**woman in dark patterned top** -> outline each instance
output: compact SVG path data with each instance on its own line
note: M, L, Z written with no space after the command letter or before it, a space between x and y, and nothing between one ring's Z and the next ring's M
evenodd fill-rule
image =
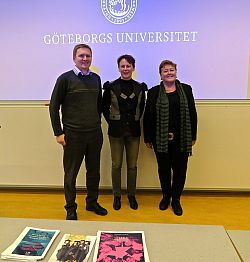
M140 83L132 79L132 74L135 68L135 59L130 55L122 55L117 60L120 77L112 82L106 82L103 87L104 91L103 96L103 114L108 124L108 132L110 144L112 161L112 182L114 198L113 208L118 211L121 207L121 172L124 148L126 152L127 172L127 194L131 209L138 209L138 204L135 197L136 189L137 167L137 162L141 132L140 123L140 119L143 113L145 104L145 92L147 89L146 83Z

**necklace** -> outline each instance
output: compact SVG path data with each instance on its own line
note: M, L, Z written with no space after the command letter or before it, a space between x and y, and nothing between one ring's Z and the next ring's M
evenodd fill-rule
M167 87L165 85L165 92L168 93L174 92L176 89L176 87L175 86Z

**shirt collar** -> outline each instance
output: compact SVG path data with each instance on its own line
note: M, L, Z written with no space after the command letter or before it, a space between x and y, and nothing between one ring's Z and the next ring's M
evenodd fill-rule
M84 75L90 75L93 73L90 71L86 74L84 74L80 71L82 70L79 70L75 65L73 69L73 70L76 75L78 76L79 74Z

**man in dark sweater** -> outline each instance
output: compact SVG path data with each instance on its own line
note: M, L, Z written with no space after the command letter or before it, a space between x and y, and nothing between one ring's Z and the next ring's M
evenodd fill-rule
M66 220L77 220L76 187L76 179L83 160L85 157L87 194L86 201L86 209L94 212L99 215L107 215L107 210L99 205L97 201L99 193L100 169L100 154L103 142L103 137L101 127L101 104L102 100L101 81L99 76L89 70L92 60L92 50L88 45L82 44L74 46L73 54L73 58L75 65L74 69L64 73L58 77L51 97L50 106L50 117L56 141L63 146L64 152L63 160L64 172L64 188L66 203L65 208L67 212Z

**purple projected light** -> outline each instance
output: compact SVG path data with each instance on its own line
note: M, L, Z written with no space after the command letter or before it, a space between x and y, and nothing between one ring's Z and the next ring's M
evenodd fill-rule
M98 1L84 0L47 0L41 1L23 0L0 0L1 39L0 44L1 56L0 65L1 69L0 78L0 100L49 100L57 77L62 73L73 68L72 51L74 46L79 43L87 43L93 48L93 69L99 73L103 81L112 80L119 76L116 61L117 57L123 54L132 54L136 60L136 69L135 76L138 81L144 81L151 87L159 83L158 66L163 59L170 59L177 63L178 76L179 80L192 85L195 99L243 99L247 98L249 64L250 24L250 1L245 0L237 1L206 1L191 0L187 2L179 1L170 2L165 0L160 0L155 3L151 1L129 0L102 0Z

